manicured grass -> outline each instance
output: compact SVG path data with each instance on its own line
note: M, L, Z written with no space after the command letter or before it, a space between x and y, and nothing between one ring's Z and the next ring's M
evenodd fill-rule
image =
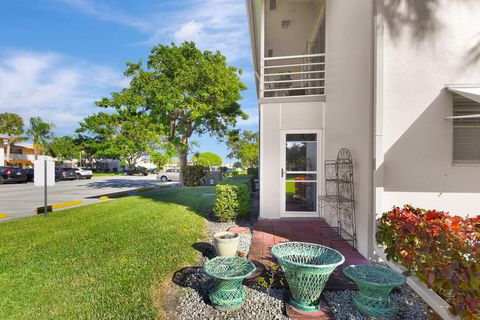
M105 173L107 172L93 172L93 177L97 177L110 176L123 176L123 173L113 172Z
M163 295L159 290L163 279L186 264L195 263L196 252L191 245L204 239L205 221L202 216L212 208L214 198L202 194L215 192L211 187L166 189L147 192L140 195L89 206L75 208L49 214L47 218L40 216L0 223L0 319L154 319L159 315L153 305Z

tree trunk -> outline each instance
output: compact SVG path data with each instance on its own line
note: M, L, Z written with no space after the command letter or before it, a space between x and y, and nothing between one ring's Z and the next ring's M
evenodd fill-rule
M184 169L187 165L187 159L188 151L188 147L179 147L177 148L179 163L179 180L180 186L184 186L184 175L183 173Z

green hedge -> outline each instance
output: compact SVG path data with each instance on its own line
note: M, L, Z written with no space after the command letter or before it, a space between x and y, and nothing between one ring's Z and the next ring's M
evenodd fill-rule
M203 185L205 177L208 171L208 167L193 165L195 166L189 166L183 167L184 183L185 186L190 187L194 187Z
M222 222L234 220L240 216L248 216L250 213L250 209L252 185L252 177L247 175L240 175L233 177L224 179L221 183L216 186L216 192L215 205L213 210L217 219Z
M247 174L253 176L254 179L258 179L259 175L259 171L258 168L248 168L247 170Z

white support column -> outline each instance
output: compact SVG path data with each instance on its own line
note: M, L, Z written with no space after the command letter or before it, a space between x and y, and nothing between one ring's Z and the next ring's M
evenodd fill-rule
M372 233L373 251L378 251L375 237L376 231L376 220L378 216L382 214L383 208L384 180L384 161L383 138L383 34L384 30L383 25L383 17L384 5L383 0L375 0L374 5L374 40L374 110L373 114L374 118L373 153L374 160L373 177L373 188L372 192L374 209L372 223Z
M260 55L259 59L260 63L260 67L259 92L259 98L262 99L264 98L264 79L265 53L265 0L261 0L261 8L260 29Z

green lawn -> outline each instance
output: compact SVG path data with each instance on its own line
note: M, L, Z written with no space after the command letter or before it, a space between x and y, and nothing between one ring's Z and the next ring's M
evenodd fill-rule
M110 176L123 176L123 173L113 172L93 172L93 177L97 177Z
M48 219L41 216L0 223L0 319L154 319L158 315L152 303L162 295L158 289L163 279L186 264L195 262L196 253L191 244L203 240L205 220L200 216L211 209L214 198L202 194L215 192L212 187L188 189L166 189L148 192L141 195L49 214Z

